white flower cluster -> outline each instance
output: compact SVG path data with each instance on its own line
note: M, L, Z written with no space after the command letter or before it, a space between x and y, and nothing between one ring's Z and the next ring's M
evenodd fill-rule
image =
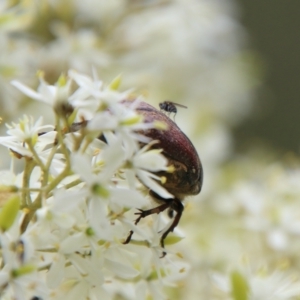
M298 300L300 293L299 253L300 237L300 192L299 188L300 176L300 168L299 161L293 158L288 165L277 161L269 164L264 157L249 156L230 161L221 171L218 179L214 183L216 187L209 200L195 205L195 200L187 206L184 213L190 217L183 226L191 243L189 249L183 252L193 267L185 282L185 288L177 299L182 299L183 295L188 299L193 299L197 294L201 294L204 299L225 300ZM181 242L178 246L184 246Z
M177 117L194 121L181 123L185 132L202 132L194 141L201 149L201 153L209 164L209 168L216 167L230 155L231 139L229 124L240 121L249 111L252 100L251 96L260 80L253 80L248 72L256 68L250 52L243 53L244 30L239 23L235 0L150 0L131 1L127 0L70 0L66 1L48 0L25 0L17 1L3 0L0 4L1 25L0 30L0 103L3 118L14 120L16 112L23 113L39 116L40 105L31 106L9 83L14 77L31 86L37 85L35 70L44 70L47 81L53 83L59 75L71 68L90 75L91 66L95 67L103 80L108 81L118 73L126 74L122 86L129 87L134 86L140 89L141 93L150 94L155 104L166 99L181 103L192 109L183 112Z
M8 147L13 160L11 170L0 171L1 243L0 299L39 297L45 299L84 299L89 292L88 299L162 299L164 289L168 299L249 300L299 300L300 198L300 172L299 157L288 158L293 167L286 165L270 148L265 152L256 152L258 145L253 141L254 151L235 154L231 126L238 123L251 111L253 94L262 80L255 53L242 48L248 37L239 21L239 9L235 0L69 0L1 0L0 5L0 88L0 137L7 130L3 123L9 123L8 136L0 138L0 168L9 168ZM162 260L159 239L167 220L156 215L142 219L138 226L134 225L136 208L143 208L148 202L144 186L165 194L152 172L166 167L164 157L146 147L140 149L139 142L146 144L151 142L137 133L147 127L133 109L137 102L127 107L118 102L131 94L116 92L117 80L106 88L96 76L96 70L105 83L118 73L125 74L122 84L125 89L134 86L158 108L158 102L169 100L186 105L189 109L177 111L176 122L191 138L203 161L205 172L203 192L186 204L181 223L188 234L186 241L170 247L170 243L181 239L177 236L166 239L168 255ZM70 68L88 74L92 79L72 71L53 85L61 73L66 74ZM129 245L122 244L132 229L135 235ZM24 113L35 118L24 116L18 124L10 124ZM181 260L182 255L191 267L187 275L188 266ZM36 76L36 70L43 70L44 76ZM49 121L55 111L57 120ZM20 201L22 210L14 210ZM38 87L36 92L26 86ZM169 251L179 253L176 258Z
M22 159L24 163L23 172L17 173L12 166L11 170L0 172L0 188L3 207L0 212L0 299L114 299L118 295L126 299L165 299L164 290L165 285L173 285L187 273L188 266L179 256L170 254L162 259L162 249L159 242L161 233L167 222L159 216L148 217L138 226L134 225L134 209L148 206L147 190L151 189L163 197L173 197L156 181L161 179L152 173L168 170L166 158L157 150L150 150L151 142L144 135L136 133L156 126L151 123L144 123L142 117L136 113L135 109L140 100L135 100L126 105L122 101L129 97L129 92L121 93L117 91L120 79L116 78L107 88L97 77L91 78L71 70L67 77L61 76L55 85L48 85L40 75L40 84L36 92L18 81L12 83L30 98L47 103L55 112L56 122L54 127L42 125L42 117L35 122L30 117L24 116L19 122L8 126L7 136L0 138L0 145L7 147L12 152L12 162L16 159ZM134 239L128 244L123 244L131 230L135 232Z

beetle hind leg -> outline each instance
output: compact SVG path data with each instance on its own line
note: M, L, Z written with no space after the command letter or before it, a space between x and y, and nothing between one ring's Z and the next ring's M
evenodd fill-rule
M164 241L167 237L169 233L174 231L174 230L178 224L181 218L184 207L180 200L176 198L164 199L160 197L158 197L160 201L164 202L164 203L154 208L147 210L143 210L139 209L139 211L135 213L138 217L135 221L135 225L137 225L141 219L146 217L152 214L158 214L164 211L169 208L169 217L172 213L172 217L175 210L176 214L171 224L168 228L169 229L165 230L161 237L160 242L161 247L164 248ZM131 230L127 238L124 243L125 244L129 243L133 234L133 231ZM166 252L164 251L161 257L161 258L165 256Z

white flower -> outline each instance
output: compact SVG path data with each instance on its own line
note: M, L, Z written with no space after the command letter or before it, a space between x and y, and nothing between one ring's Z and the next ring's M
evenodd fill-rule
M10 136L0 138L0 143L19 154L26 162L24 170L17 174L4 172L0 172L0 177L10 175L0 181L7 186L17 186L19 191L24 212L15 225L17 237L13 243L20 241L25 245L21 254L12 249L7 235L0 236L4 266L0 271L0 281L4 287L6 296L21 299L29 299L35 296L50 299L99 299L100 295L112 298L117 294L122 294L133 299L140 295L152 295L158 299L164 299L163 287L181 279L181 273L171 259L161 259L161 233L166 227L169 220L156 215L141 221L141 226L134 225L135 209L146 206L149 200L140 190L144 190L143 186L166 198L174 197L163 187L163 179L155 174L161 171L169 172L168 162L159 149L154 150L150 148L155 142L142 135L143 130L153 128L154 124L144 123L142 117L134 110L140 101L122 102L127 94L118 92L110 87L105 87L95 74L93 78L71 71L67 81L62 77L56 85L49 85L42 79L37 93L21 84L14 82L24 93L36 100L44 102L52 106L58 120L57 126L43 126L41 118L36 122L26 116L17 124L10 126L8 132ZM67 119L56 109L59 104L70 104L76 113L78 119L92 116L86 127L79 123L67 134L62 126ZM130 230L136 231L137 239L131 244L123 244ZM79 87L69 96L69 86L72 79ZM135 288L133 281L146 286L145 294L140 288ZM131 287L126 292L123 287ZM20 227L24 233L20 236ZM16 271L16 276L10 276ZM99 139L100 134L104 141Z
M49 141L49 135L43 136L44 135L38 136L38 134L44 131L53 130L55 126L45 125L42 126L42 116L34 123L33 118L30 118L27 116L25 114L22 120L21 118L19 123L14 123L11 125L7 125L8 129L7 134L8 132L9 136L0 137L0 144L9 148L22 155L31 157L32 155L31 151L29 151L27 146L23 143L30 143L34 146L38 141L39 143L38 147L42 150L48 145L54 142L54 137L52 132L51 136Z
M10 83L14 86L19 89L19 90L30 98L45 103L54 108L61 103L67 102L70 90L71 81L68 80L62 84L57 84L56 86L50 85L44 80L42 76L39 77L40 83L37 92L28 87L15 79Z
M112 89L109 87L103 87L103 83L97 78L96 70L93 70L93 79L87 76L80 74L73 70L70 70L68 73L69 77L73 79L77 83L79 87L75 93L69 98L75 105L80 107L84 100L86 101L90 100L91 101L98 101L97 109L102 102L108 107L125 99L126 99L130 91L128 91L121 93Z
M23 219L23 215L20 213L17 217L12 227L6 233L0 233L0 241L2 253L2 262L3 266L0 271L0 287L6 286L7 284L8 287L3 294L5 296L18 299L28 299L34 296L45 297L48 295L48 289L42 279L38 276L38 272L36 270L36 265L34 261L34 245L32 244L27 232L21 235L19 228L19 222ZM0 288L0 294L2 297L2 292Z
M136 175L140 179L142 183L150 189L162 197L167 199L170 198L175 197L171 194L158 183L162 179L151 172L168 171L167 160L162 154L160 150L152 149L154 150L149 150L152 144L148 144L137 152L134 156L132 160L132 168L125 171L129 179L133 180L132 176Z

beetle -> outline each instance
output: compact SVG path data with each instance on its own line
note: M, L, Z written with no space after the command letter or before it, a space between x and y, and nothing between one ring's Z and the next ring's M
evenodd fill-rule
M203 184L203 169L201 161L195 147L189 139L174 122L166 114L145 102L138 102L136 109L137 113L142 115L145 123L151 123L155 121L164 122L167 126L167 130L162 130L153 128L136 132L158 142L151 146L151 149L162 149L162 153L168 161L168 165L173 166L174 170L172 173L164 171L157 172L156 175L166 177L166 182L162 185L166 190L174 196L174 198L164 198L150 189L149 194L159 206L146 210L138 209L138 211L134 214L138 216L134 223L137 225L141 219L153 214L158 214L169 209L169 216L174 220L161 236L160 243L161 247L164 248L164 241L170 232L174 230L180 221L184 208L182 202L186 196L199 194ZM73 123L70 129L71 132L77 131L86 126L88 122L84 121L79 123ZM132 229L123 243L125 244L129 243L133 234ZM121 102L125 105L131 105L133 100L125 100ZM106 143L104 135L97 137ZM163 251L162 258L167 254ZM170 103L168 100L163 103ZM174 212L177 214L173 217ZM141 147L145 145L141 144Z
M175 197L166 199L151 190L149 192L150 195L159 206L146 210L139 209L135 214L138 216L134 223L137 225L141 219L156 213L158 214L169 209L169 216L173 217L173 212L177 213L168 229L162 235L160 241L161 247L164 248L164 241L169 233L173 231L180 221L184 208L182 202L187 195L196 195L200 193L203 183L203 169L201 161L195 147L189 139L174 122L162 112L149 104L141 101L136 108L137 113L143 116L144 122L148 123L156 121L164 122L167 126L167 130L161 130L153 128L138 132L153 140L159 141L150 148L155 149L162 149L162 154L168 159L168 165L173 165L174 170L171 174L165 171L156 172L158 176L164 176L167 180L162 186ZM133 234L131 230L128 236L124 243L125 244L129 243ZM164 250L162 257L167 254ZM131 102L129 101L124 101L125 104Z

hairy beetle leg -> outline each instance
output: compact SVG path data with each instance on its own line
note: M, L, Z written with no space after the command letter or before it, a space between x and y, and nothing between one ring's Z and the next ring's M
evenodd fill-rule
M146 217L152 214L158 214L169 208L173 211L175 211L176 215L172 223L168 229L162 234L160 242L161 247L164 248L164 241L170 232L174 232L173 231L178 224L182 215L182 214L184 207L181 202L181 201L176 198L172 199L159 199L165 201L165 203L157 207L148 210L144 210L138 209L139 211L135 213L135 215L139 215L137 219L135 221L135 225L137 225L141 219ZM127 238L123 244L125 244L129 243L132 237L133 233L131 229ZM166 252L164 251L161 257L162 259L166 254Z

